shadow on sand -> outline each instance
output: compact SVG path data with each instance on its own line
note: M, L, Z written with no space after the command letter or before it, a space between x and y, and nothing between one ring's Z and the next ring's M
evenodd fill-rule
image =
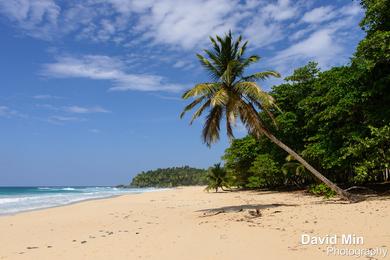
M214 208L204 209L196 211L197 212L212 213L221 212L225 213L234 212L239 212L245 210L260 210L270 208L282 207L282 206L286 207L286 206L290 207L295 206L299 206L296 204L281 204L275 203L273 204L247 204L241 205L229 206Z

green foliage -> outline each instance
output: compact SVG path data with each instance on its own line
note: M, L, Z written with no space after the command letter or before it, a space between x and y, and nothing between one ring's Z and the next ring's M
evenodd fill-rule
M313 166L333 181L351 184L361 184L389 180L390 152L390 30L390 0L362 0L361 5L367 11L360 25L368 34L359 44L350 64L345 66L335 67L322 72L314 61L301 68L296 69L293 74L285 78L285 83L273 87L271 93L281 111L277 109L272 110L277 127L273 126L265 111L260 112L264 125L275 133L278 138L300 154ZM258 187L266 185L263 179L256 177L250 169L259 155L267 155L279 165L284 175L284 183L301 185L313 182L310 178L306 180L302 165L294 161L286 162L284 152L263 138L256 141L249 136L242 139L234 140L223 156L227 170L232 172L239 187L248 187L249 182Z
M284 180L279 166L277 162L275 162L269 154L261 154L257 156L249 170L252 175L248 178L248 182L245 187L251 188L255 188L276 187L282 185Z
M356 175L352 178L354 182L359 184L372 181L381 181L387 178L387 176L390 166L390 125L386 125L380 128L370 127L371 134L365 138L357 137L355 143L347 147L344 157L357 162L354 167Z
M176 167L161 169L161 168L140 173L135 176L132 180L130 186L143 188L144 187L173 187L177 186L200 185L204 185L207 183L206 174L207 176L207 171L203 169L192 168L188 166L182 167Z
M311 194L319 196L323 196L328 199L329 198L333 197L337 194L335 192L325 185L326 184L320 183L322 184L314 184L310 186L308 190Z
M224 187L228 188L230 187L230 183L229 176L226 170L222 167L220 163L214 165L214 167L210 167L208 171L207 178L208 184L206 188L207 191L211 190L215 190L217 193L219 188L224 189Z
M366 32L370 33L374 33L378 31L390 31L390 2L387 0L361 0L362 7L366 10L365 15L360 24L360 25Z
M232 142L230 147L226 150L224 156L222 157L225 162L225 166L228 171L233 175L234 181L235 186L241 187L245 187L251 174L249 170L253 162L260 151L260 147L259 143L253 136L248 136L242 139L236 139Z

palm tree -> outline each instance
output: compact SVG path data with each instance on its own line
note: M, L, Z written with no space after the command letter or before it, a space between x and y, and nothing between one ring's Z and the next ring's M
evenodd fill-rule
M301 184L304 184L311 179L307 172L305 167L294 159L290 154L286 158L286 163L284 163L281 169L284 175L286 176L287 180L291 180L297 187L301 187Z
M206 188L207 192L211 189L215 189L215 192L218 192L218 188L220 188L224 191L224 187L229 187L227 171L218 163L213 166L215 167L211 167L207 176L209 182L207 187Z
M273 98L269 94L262 90L256 81L265 79L269 77L280 77L280 74L274 71L267 71L255 73L247 76L244 75L245 70L251 65L259 61L260 57L255 55L245 56L248 41L242 42L241 36L234 40L230 31L225 37L210 37L213 49L208 50L204 50L208 58L197 53L197 56L201 64L209 74L212 81L204 83L196 84L193 88L186 91L182 96L183 99L195 98L192 102L186 106L180 116L182 118L187 111L191 110L199 104L199 108L193 114L190 125L196 119L201 116L204 111L208 111L205 121L202 134L203 141L209 146L219 140L220 134L220 124L223 119L226 121L226 128L227 134L230 139L234 138L232 128L235 124L237 119L240 119L247 129L249 133L258 138L262 135L264 135L284 150L300 163L317 178L326 184L342 198L350 201L354 199L351 194L340 188L324 176L308 163L301 156L278 139L266 128L265 123L259 116L259 111L264 111L274 120L270 109L277 108Z

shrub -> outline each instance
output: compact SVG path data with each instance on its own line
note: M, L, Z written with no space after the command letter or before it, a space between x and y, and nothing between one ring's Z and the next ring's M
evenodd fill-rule
M252 188L256 188L273 187L278 186L283 184L284 178L280 171L280 168L277 162L268 154L259 154L256 158L249 170L252 175L248 179L248 183L245 187Z
M327 186L325 184L321 183L322 184L314 184L310 186L308 191L312 194L319 196L323 196L328 199L336 195L336 193Z

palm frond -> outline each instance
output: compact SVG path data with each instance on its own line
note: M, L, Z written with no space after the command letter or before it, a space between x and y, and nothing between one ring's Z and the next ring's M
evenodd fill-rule
M263 71L265 72L261 72L255 73L253 74L242 78L242 80L247 81L254 81L268 79L266 78L273 77L280 78L281 76L278 72L272 71Z
M235 84L234 89L238 91L241 95L247 96L256 101L260 104L262 108L266 109L270 108L274 106L275 102L274 98L266 92L262 90L261 89L259 85L254 82L248 81L244 81L246 82L239 82Z
M239 66L239 62L235 60L231 60L227 65L225 70L221 77L221 78L226 85L231 85L236 77L237 77L237 73L240 73L240 70L237 70Z
M214 67L210 61L201 55L200 54L196 54L201 64L206 70L209 74L212 79L215 80L219 80L219 79L221 75L220 71L215 67Z
M221 106L226 104L228 96L225 89L222 88L211 97L211 104L213 107L216 106Z
M214 106L210 111L208 115L207 116L202 133L203 141L209 146L219 140L220 124L221 119L223 114L223 110L221 106Z
M194 121L195 120L202 115L203 111L210 106L211 101L210 99L208 100L197 109L193 115L190 122L190 124L191 126Z
M236 118L238 113L237 111L236 102L234 98L234 96L230 96L225 108L226 120L226 124L227 134L229 139L233 139L234 137L232 126L235 126L236 124Z
M238 58L241 58L245 53L248 42L247 40L241 47L238 53Z
M218 53L220 52L220 48L216 41L213 37L209 37L211 42L212 42L214 50Z
M180 115L180 118L184 118L183 117L187 111L191 110L192 109L197 105L203 101L205 97L206 96L202 96L196 99L185 107Z
M258 62L260 59L260 57L256 55L253 55L247 58L242 61L242 67L243 69L253 64L254 63Z
M239 108L238 106L240 118L242 122L246 127L249 133L253 134L254 136L259 137L263 134L264 130L264 128L263 124L260 119L256 110L253 106L252 104L248 103L241 99L239 101Z
M183 99L187 99L191 97L194 97L200 95L209 95L219 90L221 84L217 83L201 83L194 86L194 87L184 92L182 96Z

